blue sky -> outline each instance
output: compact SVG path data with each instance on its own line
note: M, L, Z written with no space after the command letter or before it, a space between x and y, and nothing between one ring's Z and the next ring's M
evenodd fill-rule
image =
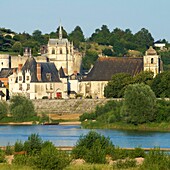
M69 34L77 25L81 27L86 37L89 37L97 28L101 28L103 24L107 25L111 32L116 27L126 30L125 29L129 28L134 34L142 28L148 29L151 33L155 40L164 39L164 38L170 42L170 19L169 21L170 13L170 0L0 0L0 27L10 28L12 30L18 33L21 32L27 32L31 34L34 30L38 29L45 33L49 33L56 30L61 20L62 25Z

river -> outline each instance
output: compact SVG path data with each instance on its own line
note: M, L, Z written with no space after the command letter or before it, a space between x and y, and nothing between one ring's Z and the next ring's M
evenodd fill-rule
M32 134L33 133L38 133L43 140L48 140L52 142L57 146L74 146L81 135L83 135L87 134L90 130L88 129L84 129L79 125L45 125L47 126L42 125L20 126L14 126L6 125L4 126L0 126L0 146L5 146L9 143L11 145L12 145L18 140L24 141L28 139L28 136ZM110 137L111 140L115 146L117 146L127 148L132 148L136 147L149 148L157 147L164 148L170 148L170 133L166 132L155 132L133 131L117 130L101 129L97 129L94 131L96 131L107 137Z

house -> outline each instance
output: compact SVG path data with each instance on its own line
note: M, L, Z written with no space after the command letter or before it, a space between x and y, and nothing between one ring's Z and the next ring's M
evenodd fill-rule
M134 76L142 71L152 71L155 77L158 73L162 72L162 62L160 57L152 47L151 47L146 51L146 55L142 58L138 58L120 57L99 57L99 58L96 62L91 70L87 75L87 76L82 79L79 83L79 91L78 93L83 95L85 97L100 98L104 98L104 89L107 84L111 79L114 74L121 73L128 73L133 76Z
M2 100L6 101L8 98L8 92L3 82L1 80L0 82L0 102Z
M10 96L20 93L25 94L28 98L33 99L38 99L47 98L51 99L58 98L66 98L68 93L67 92L67 79L62 78L62 81L61 81L59 73L54 64L55 63L43 62L36 62L36 61L33 57L29 57L23 66L21 65L23 64L19 64L18 67L17 71L13 70L13 74L9 77L9 90Z

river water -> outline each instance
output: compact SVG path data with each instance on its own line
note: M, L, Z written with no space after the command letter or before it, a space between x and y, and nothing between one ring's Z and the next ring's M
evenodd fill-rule
M14 126L6 125L4 126L0 126L0 146L5 146L9 143L11 145L12 145L18 140L24 141L28 139L28 136L32 134L33 133L38 133L43 140L48 140L52 142L57 146L74 146L81 135L83 135L87 134L90 130L88 129L84 129L79 125L49 125L43 126L45 125L18 126ZM121 147L131 148L135 147L150 148L156 147L165 148L170 148L170 133L166 132L154 132L132 131L116 130L102 129L96 129L97 132L100 133L105 136L110 138L114 145Z

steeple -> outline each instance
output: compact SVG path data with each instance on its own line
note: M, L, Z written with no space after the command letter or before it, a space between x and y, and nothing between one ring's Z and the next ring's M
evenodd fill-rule
M61 41L62 37L62 30L61 23L60 21L59 33L59 38Z

